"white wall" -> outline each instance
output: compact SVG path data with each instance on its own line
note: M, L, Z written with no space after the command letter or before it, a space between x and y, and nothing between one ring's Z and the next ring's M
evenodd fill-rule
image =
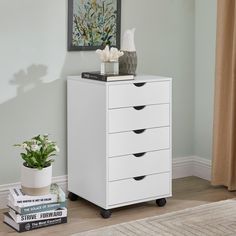
M99 68L99 61L94 52L67 52L66 48L67 42L67 0L0 0L0 121L0 156L1 160L0 171L0 184L4 184L19 181L21 161L19 155L20 150L16 149L12 145L39 133L48 133L57 141L61 151L54 164L53 171L54 176L66 174L66 75L78 75L83 71L95 70ZM193 155L194 99L194 0L149 0L145 1L129 0L122 0L122 31L130 27L136 27L136 46L138 54L138 73L144 73L165 75L174 77L173 86L173 153L175 157Z
M194 142L194 154L202 158L211 159L212 155L213 110L214 98L215 65L216 30L217 0L196 0L195 3L195 119Z

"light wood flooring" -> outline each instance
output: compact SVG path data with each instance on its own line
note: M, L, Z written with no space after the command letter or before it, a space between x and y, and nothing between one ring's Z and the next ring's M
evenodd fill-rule
M188 177L185 178L173 180L173 197L167 200L166 206L162 208L156 206L155 202L148 202L120 208L116 209L113 209L111 218L107 219L102 219L99 214L99 208L84 200L80 199L74 202L68 201L68 222L69 223L36 230L23 233L23 235L34 236L48 235L49 236L55 235L59 236L70 235L74 233L80 232L120 223L140 219L165 213L179 210L203 204L217 201L236 197L236 192L228 192L226 188L222 187L212 187L208 181L195 177ZM2 213L7 210L0 210L0 235L10 235L14 236L19 234L3 223L3 217Z

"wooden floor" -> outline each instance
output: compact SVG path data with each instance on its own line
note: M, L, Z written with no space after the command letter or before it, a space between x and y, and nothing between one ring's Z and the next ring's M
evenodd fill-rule
M54 235L60 236L65 235L70 235L78 232L85 231L109 225L140 219L147 217L159 215L165 213L179 210L203 204L217 201L236 197L236 192L228 192L226 188L222 187L212 187L208 181L195 177L188 177L180 179L173 180L173 197L167 200L167 205L162 208L157 207L154 202L150 202L138 204L126 207L119 208L112 211L112 217L109 219L102 219L99 214L99 208L81 199L75 202L68 202L68 223L66 224L59 225L27 232L23 235L32 235L37 236L45 235L49 236ZM19 234L3 223L3 214L4 210L0 210L0 235L10 235L14 236Z

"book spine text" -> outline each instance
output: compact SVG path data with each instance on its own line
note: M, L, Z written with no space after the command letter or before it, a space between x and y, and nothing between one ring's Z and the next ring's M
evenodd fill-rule
M21 223L19 228L19 232L23 232L32 230L36 229L50 226L64 223L67 223L67 217L61 217L63 218L58 218L45 220L30 222Z
M31 206L20 208L20 212L18 213L22 214L26 214L35 213L43 211L49 211L54 210L60 208L66 207L66 202L61 202L59 203L51 203L43 204L39 205Z

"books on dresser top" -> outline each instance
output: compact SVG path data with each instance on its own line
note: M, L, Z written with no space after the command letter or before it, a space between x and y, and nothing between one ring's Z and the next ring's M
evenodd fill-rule
M111 81L119 81L128 80L132 80L134 79L134 75L124 74L115 75L111 74L102 74L98 71L93 71L95 72L82 72L81 77L85 79L90 79L95 80L108 82Z

